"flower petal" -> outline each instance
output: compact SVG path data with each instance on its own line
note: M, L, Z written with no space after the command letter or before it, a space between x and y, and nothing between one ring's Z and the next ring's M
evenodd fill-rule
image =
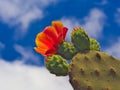
M38 46L33 49L37 50L35 51L43 55L44 56L48 56L56 53L57 49L62 41L64 40L68 29L67 28L63 26L62 22L58 21L54 21L53 23L52 21L52 26L47 26L44 30L44 31L39 33L36 38L35 43L36 41L36 46Z
M36 38L36 42L37 48L34 49L39 53L40 53L45 56L46 55L46 51L48 55L49 54L48 51L55 52L56 50L57 49L53 46L53 42L52 44L50 37L49 39L46 34L42 32L38 34ZM40 50L40 51L39 52L39 50Z
M57 38L59 42L59 44L64 40L68 29L67 28L63 26L62 22L58 21L53 21L52 24L55 28L58 34L58 38Z
M36 47L34 48L36 52L43 55L44 57L46 52L46 51L47 50L39 47Z
M62 22L58 21L54 21L52 22L53 28L54 26L58 34L60 34L62 32L63 26Z
M55 51L57 50L50 50L46 48L34 47L36 48L34 48L36 52L43 55L44 56L49 56L57 52Z
M56 30L53 26L49 26L45 28L43 32L50 38L48 39L52 39L51 40L54 44L57 43L57 38L58 36Z
M64 40L67 33L68 29L68 28L64 27L63 30L63 38Z
M45 33L41 32L37 35L36 40L36 44L39 48L42 44L43 47L45 45L46 46L45 44L49 44L47 46L50 45L51 47L51 44L55 44L54 43L51 38L48 37ZM44 43L44 44L43 44L43 43Z

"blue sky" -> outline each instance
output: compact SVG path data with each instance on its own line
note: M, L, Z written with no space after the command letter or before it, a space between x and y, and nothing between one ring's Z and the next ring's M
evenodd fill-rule
M0 73L0 78L3 78L0 82L1 83L3 82L8 84L9 90L48 90L56 90L56 88L60 87L60 90L66 90L65 87L69 88L67 89L69 90L73 90L68 82L68 77L56 77L53 75L49 74L49 72L43 67L43 59L44 59L40 54L36 53L33 49L35 46L35 38L37 34L38 33L43 30L46 26L51 25L51 22L55 20L59 20L63 22L65 26L69 28L66 39L68 41L70 41L69 35L73 27L77 26L81 26L85 28L86 32L88 32L89 36L97 39L100 43L101 47L101 51L108 53L111 55L115 56L116 58L120 59L120 8L120 1L118 0L24 0L1 0L0 3L0 68L1 66ZM7 82L7 79L14 82L17 86L18 87L13 87L15 86L9 83L11 82ZM6 84L1 87L0 85L0 90L8 90L5 85L7 85ZM44 80L46 80L49 88L47 88L44 83L43 85ZM24 77L27 77L26 82L24 82ZM11 78L12 76L16 77L15 79ZM16 84L16 80L20 81L18 84L17 82ZM31 85L28 89L27 85ZM40 77L41 76L42 77L43 75L42 81ZM6 75L7 72L10 76ZM20 87L20 89L15 88ZM35 80L37 80L38 79L37 83ZM33 86L30 84L33 83ZM31 71L33 72L35 73L31 73ZM61 87L59 84L61 83ZM27 75L25 74L28 73Z

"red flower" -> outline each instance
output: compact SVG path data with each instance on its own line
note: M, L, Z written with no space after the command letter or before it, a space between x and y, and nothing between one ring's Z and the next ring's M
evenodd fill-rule
M37 52L43 55L44 56L48 56L56 53L57 49L62 41L64 41L66 34L68 29L65 27L63 25L60 21L53 21L52 24L52 26L47 26L44 30L43 32L38 33L38 34L35 41L36 42L36 46L38 46L34 48L36 52Z

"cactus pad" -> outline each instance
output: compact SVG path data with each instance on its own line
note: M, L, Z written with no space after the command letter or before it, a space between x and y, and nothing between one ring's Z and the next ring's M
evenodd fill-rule
M50 56L46 59L45 64L46 64L46 68L51 72L49 73L55 74L57 76L66 76L68 73L68 68L69 64L67 63L65 59L64 59L59 55L54 55Z
M90 38L90 50L93 50L100 51L100 44L97 42L98 41L92 38Z
M86 53L79 53L74 56L70 65L69 70L70 83L71 83L74 89L75 90L120 90L120 61L111 56L108 55L102 52L96 51L90 51Z
M90 46L90 43L89 38L87 34L84 30L84 29L80 27L75 27L77 28L74 28L71 34L71 40L74 46L80 51L82 51L89 50Z
M73 45L68 42L64 41L65 42L62 42L57 51L57 53L61 55L63 57L68 60L72 59L72 57L76 54L77 50L76 49Z

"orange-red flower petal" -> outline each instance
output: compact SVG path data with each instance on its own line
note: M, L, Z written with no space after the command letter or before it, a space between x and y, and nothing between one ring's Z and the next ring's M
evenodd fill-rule
M56 53L58 47L60 43L64 40L68 29L65 27L63 25L60 21L54 21L56 22L52 22L52 26L47 26L44 30L44 31L39 33L36 38L36 42L35 40L37 47L35 47L36 52L37 52L43 55L44 56L48 56L53 54Z
M68 30L68 28L64 27L63 30L63 39L65 39L66 34Z
M62 22L58 21L53 21L52 24L53 28L54 26L57 32L57 34L61 34L63 32L62 28L63 30L63 26Z
M62 22L58 21L53 21L52 24L55 29L56 29L58 36L58 40L60 41L64 40L68 29L67 28L63 26Z
M51 51L55 52L56 50L57 49L53 46L54 44L54 43L51 38L50 38L44 33L42 32L38 34L36 38L36 42L35 40L37 47L35 49L36 51L44 56L48 54L45 53L51 52L52 53Z
M56 50L44 49L46 48L42 49L41 47L36 47L34 48L36 52L43 55L44 56L49 56L54 54L55 52L56 54Z
M43 32L44 33L51 39L54 45L57 43L58 43L57 37L58 37L56 30L53 26L49 26L45 28Z

